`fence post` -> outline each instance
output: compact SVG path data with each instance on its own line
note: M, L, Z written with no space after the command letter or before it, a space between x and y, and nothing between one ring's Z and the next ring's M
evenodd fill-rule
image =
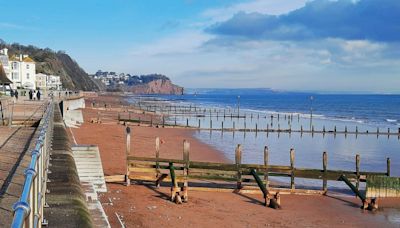
M292 149L290 149L290 158L291 174L291 189L295 189L294 174L294 165L295 155L295 151L292 147Z
M127 127L126 130L126 179L126 185L128 186L130 185L129 172L129 161L128 157L130 152L130 147L131 147L130 143L131 139L131 131L130 127Z
M356 187L359 191L360 175L360 156L358 153L356 156L356 174L357 178L356 183Z
M327 192L327 158L328 160L327 156L327 152L323 152L323 170L324 174L323 179L323 189L325 195Z
M200 130L201 126L201 122L199 118L198 120L198 127Z
M241 178L242 180L241 163L242 155L241 146L242 145L238 144L235 151L235 160L237 171L237 189L241 189L242 187Z
M183 159L185 163L183 172L184 176L183 195L183 202L187 202L188 200L188 180L189 168L190 158L189 160L190 143L186 140L184 140L183 145Z
M387 158L387 176L390 176L391 170L390 171L391 166L390 168L391 164L390 158Z
M269 179L268 181L269 177L268 170L269 154L269 151L267 146L265 146L264 149L264 161L265 171L264 175L265 187L268 192L269 189Z
M160 173L159 159L160 147L160 138L158 137L156 137L155 144L155 148L156 164L156 168L157 178L159 177ZM159 184L156 186L159 187Z

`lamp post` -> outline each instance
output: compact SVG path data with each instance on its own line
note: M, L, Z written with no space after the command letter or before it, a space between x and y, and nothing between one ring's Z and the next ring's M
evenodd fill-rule
M237 96L237 100L238 98L237 102L238 114L238 119L240 115L239 116L240 110L240 96Z
M313 101L314 97L312 96L310 96L310 131L312 129L312 125L313 113Z

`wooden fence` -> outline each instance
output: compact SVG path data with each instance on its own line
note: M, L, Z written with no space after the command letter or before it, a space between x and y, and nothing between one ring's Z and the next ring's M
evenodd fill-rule
M328 181L344 181L344 179L357 183L354 188L358 191L360 182L365 182L369 176L390 176L390 159L387 157L387 163L386 172L369 172L360 170L360 156L357 155L355 161L356 166L354 171L340 170L332 170L328 169L328 154L324 151L322 155L321 169L315 169L295 167L295 149L289 150L290 160L290 166L269 164L269 152L268 147L264 147L264 159L263 164L242 164L242 149L240 145L237 146L235 152L235 163L231 164L227 163L207 162L190 160L190 144L186 139L183 143L183 154L182 159L170 159L160 157L160 139L157 137L155 141L155 157L143 157L133 156L129 154L130 148L130 127L127 128L126 161L126 171L125 180L128 186L132 180L147 181L154 181L157 186L166 181L172 183L171 192L171 200L178 203L188 201L188 193L189 181L192 183L206 183L203 190L211 191L213 190L220 191L222 188L214 188L220 183L235 183L234 190L246 192L259 191L261 190L264 195L265 205L277 208L280 204L280 193L310 193L325 194L328 190L327 185ZM302 178L318 180L322 180L322 185L320 190L296 189L295 182L296 178ZM270 176L279 177L290 177L290 188L272 188L270 185ZM191 187L190 189L202 190L198 187Z

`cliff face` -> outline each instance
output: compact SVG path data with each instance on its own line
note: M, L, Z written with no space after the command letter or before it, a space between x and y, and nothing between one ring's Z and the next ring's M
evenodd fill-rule
M121 84L111 81L110 85L107 88L107 90L112 91L116 91L131 92L135 94L167 94L182 95L184 91L184 88L174 84L171 81L167 76L159 74L148 74L150 75L133 76L129 76L129 79L123 81L123 84Z
M55 52L49 48L43 49L32 46L26 46L18 44L7 44L0 40L0 49L5 48L9 48L9 56L16 54L28 54L36 63L36 69L37 73L51 74L60 76L63 87L68 89L75 90L99 90L99 88L88 75L69 55L62 52Z
M128 89L129 92L132 92L136 94L172 94L179 95L183 94L184 88L176 85L174 85L170 80L160 79L156 79L158 80L151 81L144 84L133 86L129 88Z

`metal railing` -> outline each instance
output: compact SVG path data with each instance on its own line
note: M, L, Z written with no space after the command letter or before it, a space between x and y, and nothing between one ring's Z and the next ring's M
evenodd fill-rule
M39 125L40 132L34 148L31 152L31 161L29 167L24 171L25 179L20 200L13 205L14 216L12 224L12 228L27 227L40 227L46 223L43 217L43 209L45 205L45 196L47 188L47 175L49 160L49 154L53 124L53 114L54 110L52 102L49 102L44 115Z

